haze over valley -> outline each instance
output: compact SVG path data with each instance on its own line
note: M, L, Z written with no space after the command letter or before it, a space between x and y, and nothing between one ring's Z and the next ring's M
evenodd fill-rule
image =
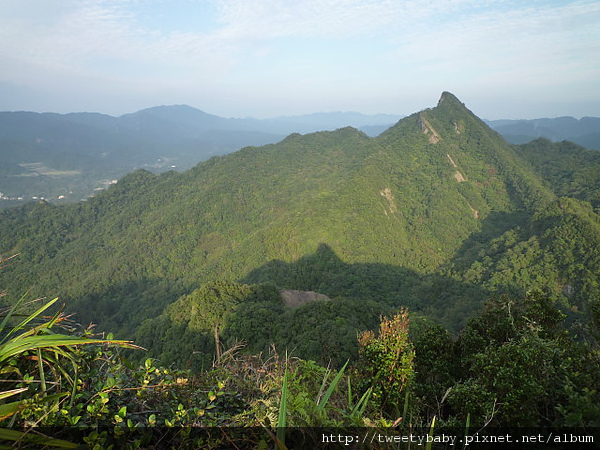
M21 112L0 112L0 207L8 207L34 200L69 202L84 200L109 186L126 174L141 168L157 173L169 170L183 171L213 156L222 155L247 146L257 146L278 142L293 133L303 134L352 126L371 136L376 136L390 127L402 117L387 114L369 115L348 112L324 113L266 119L228 119L209 114L185 105L155 107L117 117L96 113L72 113L68 114ZM568 140L593 149L600 149L600 118L587 117L579 120L564 117L553 119L487 121L489 125L501 133L511 143L526 143L540 136L555 141Z
M400 0L216 1L33 0L0 2L0 299L0 440L9 445L72 448L321 448L338 437L381 436L374 448L418 432L432 449L445 447L451 435L460 447L511 438L512 449L544 434L545 449L594 449L600 439L600 43L600 3L593 0L484 1Z

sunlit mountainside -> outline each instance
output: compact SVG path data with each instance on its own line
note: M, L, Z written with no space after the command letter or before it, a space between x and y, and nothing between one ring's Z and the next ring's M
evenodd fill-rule
M226 154L249 145L263 145L279 142L292 132L303 134L352 126L373 137L393 126L402 116L380 114L374 115L346 112L317 113L300 116L285 116L268 119L236 119L219 117L185 105L154 107L117 117L96 113L74 113L66 114L22 112L0 112L0 209L39 199L61 203L80 201L98 193L128 173L141 168L156 173L172 170L183 171L212 156ZM568 140L592 149L599 149L600 119L588 117L578 120L568 117L554 119L516 120L498 120L485 122L512 143L525 143L540 137L556 141Z
M163 363L202 372L238 351L257 355L274 349L325 366L344 367L345 362L363 358L351 376L359 377L362 396L370 389L377 414L391 421L409 394L422 420L473 421L483 424L492 410L496 424L591 423L597 391L582 391L584 385L597 386L597 345L600 311L600 201L600 154L571 143L538 139L523 145L510 145L449 92L443 92L437 106L407 116L376 137L351 127L305 134L294 133L273 144L246 147L223 156L214 156L184 172L137 170L84 202L61 205L40 201L0 212L0 247L5 255L17 255L0 272L0 285L10 294L1 299L8 305L25 292L30 296L57 295L77 322L132 340L148 352L127 354L135 362L150 356ZM398 398L384 393L378 377L385 360L378 361L376 329L384 337L386 327L400 327L402 365L388 370L408 372L396 381ZM515 392L507 386L517 378L533 387ZM449 394L447 410L433 400ZM585 404L589 411L573 416L578 404ZM242 383L238 369L228 382Z
M95 113L77 113L65 114L22 112L0 112L0 208L42 198L54 202L75 202L95 194L128 173L141 168L157 173L173 169L182 171L212 156L225 154L249 145L260 145L278 142L292 132L305 133L338 128L350 125L364 128L367 133L376 134L387 128L397 120L400 116L381 115L368 116L357 113L326 113L268 119L227 119L184 105L154 107L117 117Z
M553 182L555 174L524 159L528 147L512 148L449 93L443 94L437 107L408 116L374 139L353 128L302 135L294 133L277 144L246 148L223 157L214 157L184 173L166 172L159 176L143 170L133 173L86 203L57 207L44 202L4 213L2 247L6 252L19 253L21 261L1 274L11 291L55 292L77 311L81 320L98 322L100 326L130 336L144 319L156 316L168 304L207 281L218 279L273 283L282 288L314 290L332 297L370 299L385 307L404 305L434 314L456 330L491 291L525 292L533 281L566 303L588 312L596 289L589 279L598 262L570 274L565 257L560 257L553 236L562 231L564 217L597 230L597 215L588 201L596 201L597 178L585 179L581 189L591 194L561 200L558 195L570 195ZM594 234L570 240L571 253L594 248ZM541 140L537 145L553 149L553 144ZM564 294L566 285L573 286L572 294ZM575 154L589 154L574 147ZM583 233L583 228L575 227L572 232Z

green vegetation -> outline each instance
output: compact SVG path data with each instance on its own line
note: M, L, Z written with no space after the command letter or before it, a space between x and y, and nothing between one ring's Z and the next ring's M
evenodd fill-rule
M11 292L57 293L84 324L90 322L128 338L145 319L158 317L170 303L211 281L232 280L248 283L272 283L279 288L318 291L332 298L377 301L383 309L403 305L415 310L426 310L435 302L436 315L455 331L464 326L465 312L473 312L489 292L479 292L460 277L440 270L470 251L464 245L479 235L483 244L524 223L555 196L506 143L448 93L438 107L406 118L376 139L350 128L301 136L292 135L276 145L247 149L222 157L215 157L187 172L155 175L142 171L133 173L88 202L61 207L41 203L3 212L0 221L0 248L19 254L20 261L0 274L3 285Z
M107 187L109 183L140 167L158 173L173 169L184 170L215 155L226 154L248 145L262 145L279 141L292 132L310 132L318 130L330 130L350 125L363 127L370 132L377 134L398 120L396 116L381 115L367 116L356 113L330 113L270 119L227 119L212 115L185 105L155 107L117 117L93 113L76 113L66 114L22 112L0 112L0 209L22 204L32 199L41 198L57 203L77 202Z
M412 320L405 309L382 319L377 333L366 332L357 337L361 346L355 360L334 371L310 361L278 354L275 347L261 355L246 354L232 347L202 372L164 368L155 359L147 359L140 365L130 363L117 348L107 346L108 341L72 338L87 346L69 349L69 357L61 362L43 357L44 364L35 364L36 348L26 349L3 366L14 374L12 382L4 381L5 395L24 396L20 401L1 405L2 411L12 411L0 421L11 429L0 429L0 440L16 434L13 440L42 439L45 445L72 448L74 443L84 443L91 448L107 448L111 445L142 447L158 441L167 442L170 448L209 448L233 442L241 448L275 445L276 449L295 441L294 427L377 427L385 433L400 434L419 429L459 429L466 425L480 430L501 425L598 427L599 412L600 356L597 345L576 339L563 326L564 315L539 291L520 299L503 296L490 301L481 315L473 317L454 342L435 323L417 317ZM302 442L321 442L320 430L303 429ZM32 434L37 429L54 430L52 439ZM257 428L211 429L216 427L252 426ZM58 377L69 381L69 389L64 389ZM51 344L43 351L52 354Z
M545 139L538 139L526 144L515 147L518 154L530 163L533 168L543 177L547 184L557 195L571 197L589 202L596 208L600 206L600 152L592 150L587 150L577 145L567 141L552 143Z
M541 140L522 146L509 146L449 93L444 93L437 107L409 116L375 139L351 128L289 137L278 144L246 149L223 157L215 157L182 174L135 172L88 202L58 207L42 202L0 212L0 248L17 256L0 271L0 285L10 293L1 299L9 307L15 303L14 292L59 295L84 330L90 322L148 350L114 350L99 344L80 350L70 366L82 380L65 398L72 405L61 414L37 402L33 412L20 412L20 421L58 427L77 419L81 424L128 428L179 425L251 425L275 428L284 421L289 426L411 426L432 428L496 425L595 426L598 415L600 312L600 218L598 211L594 155L579 147ZM265 436L269 446L284 438L281 433ZM113 432L96 437L108 446Z

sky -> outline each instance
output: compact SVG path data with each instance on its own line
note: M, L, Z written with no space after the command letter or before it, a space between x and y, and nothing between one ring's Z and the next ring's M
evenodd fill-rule
M591 0L199 0L0 0L0 111L23 110L60 113L90 111L119 115L158 105L186 104L223 117L270 117L333 111L355 111L367 114L383 113L405 115L436 105L442 91L451 91L477 115L488 120L568 116L600 116L600 0Z

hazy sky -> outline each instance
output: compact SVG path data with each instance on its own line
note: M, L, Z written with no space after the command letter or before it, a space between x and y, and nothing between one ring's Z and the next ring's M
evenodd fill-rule
M117 115L156 105L185 104L225 117L267 117L323 111L406 114L434 105L444 89L456 94L475 114L487 119L600 115L600 1L504 0L65 0L0 0L0 110L23 110L64 112L95 111Z

